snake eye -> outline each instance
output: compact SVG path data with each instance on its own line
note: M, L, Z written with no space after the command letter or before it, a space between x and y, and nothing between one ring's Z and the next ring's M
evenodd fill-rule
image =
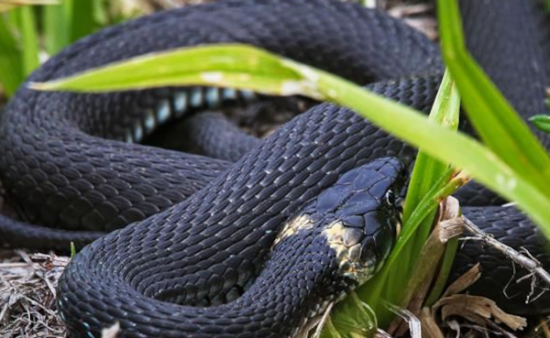
M386 193L384 197L385 199L385 203L389 206L393 206L396 204L396 200L395 195L392 189L389 189Z

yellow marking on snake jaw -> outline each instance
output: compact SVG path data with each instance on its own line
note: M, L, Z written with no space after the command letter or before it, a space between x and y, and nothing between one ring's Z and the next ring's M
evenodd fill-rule
M339 273L344 276L356 280L360 285L372 277L376 265L374 261L360 262L361 250L361 243L354 243L348 247L344 243L344 235L345 231L350 231L350 229L346 228L341 221L337 220L327 226L327 228L322 232L325 236L329 247L333 249L339 262Z
M344 258L347 248L343 244L343 233L345 229L341 221L334 221L333 223L329 224L327 228L323 232L326 238L329 245L335 252L338 259L341 260Z
M285 239L303 230L309 230L313 228L314 222L309 215L299 215L286 223L280 233L275 240L273 246L276 246L280 242Z

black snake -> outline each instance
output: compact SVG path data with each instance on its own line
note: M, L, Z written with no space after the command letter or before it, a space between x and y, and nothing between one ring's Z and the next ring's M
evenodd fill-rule
M120 322L121 337L292 337L330 302L372 275L390 248L397 219L391 193L399 184L403 165L390 156L399 157L408 167L416 152L348 110L323 103L293 119L260 143L251 140L244 156L235 163L136 144L164 123L223 102L248 100L252 93L206 88L181 88L101 94L41 93L22 86L2 115L0 130L0 175L7 195L27 223L0 217L1 240L16 245L65 248L70 240L82 246L100 237L76 256L60 280L58 307L73 337L98 337L101 328ZM72 45L37 70L28 80L42 82L148 52L208 43L237 42L255 45L367 85L369 89L427 112L438 87L442 67L437 45L404 24L380 12L330 0L231 0L159 13L101 31ZM544 88L547 82L546 22L537 0L463 0L461 4L470 51L516 108L525 117L544 111ZM475 185L468 185L460 193L465 216L512 247L524 246L545 264L548 260L537 241L537 232L530 221L513 207L501 207L501 199ZM502 291L512 275L512 265L493 251L485 251L476 243L466 243L460 250L453 272L454 276L481 260L485 275L470 291L489 296L516 313L539 313L549 310L550 300L546 294L530 305L523 305L530 281L511 286L507 293L523 292L507 300ZM539 135L545 145L549 138Z

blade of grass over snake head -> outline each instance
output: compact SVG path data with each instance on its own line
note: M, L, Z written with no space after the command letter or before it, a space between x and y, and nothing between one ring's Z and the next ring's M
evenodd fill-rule
M409 280L425 242L431 233L438 204L440 196L432 195L447 183L452 173L447 164L440 161L430 156L420 149L412 173L404 205L402 238L392 254L396 257L409 257L405 260L396 260L394 266L387 265L386 269L390 271L385 282L379 282L387 291L386 301L401 304L400 299L404 290L402 281ZM444 76L428 119L455 131L458 126L460 102L460 97L457 90L447 71ZM364 291L368 298L372 299L371 293ZM380 318L381 322L388 322L388 318ZM429 208L423 207L422 203L430 204ZM364 289L368 290L373 288L367 284ZM377 299L374 303L381 303ZM377 293L372 293L375 298ZM430 201L426 202L427 197Z

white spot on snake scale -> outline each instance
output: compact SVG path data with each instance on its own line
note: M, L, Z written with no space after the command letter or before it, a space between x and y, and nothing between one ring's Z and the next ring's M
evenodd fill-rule
M305 230L309 230L313 228L314 222L309 215L299 215L286 223L281 231L275 240L273 245L274 247L280 242L284 239L289 237L301 231Z
M158 106L157 107L157 120L161 123L166 122L170 116L171 111L170 110L170 106L169 101L165 100L161 102L160 102Z
M202 105L203 101L203 93L201 88L194 88L191 93L190 102L191 107L198 108Z
M143 136L143 129L140 123L140 121L137 121L134 126L134 140L135 142L139 142L142 140Z
M144 124L146 132L148 132L152 131L155 126L155 121L154 112L150 109L148 109L145 114L145 117Z
M174 106L176 114L176 117L181 117L186 110L187 108L187 93L185 92L179 92L174 95Z

